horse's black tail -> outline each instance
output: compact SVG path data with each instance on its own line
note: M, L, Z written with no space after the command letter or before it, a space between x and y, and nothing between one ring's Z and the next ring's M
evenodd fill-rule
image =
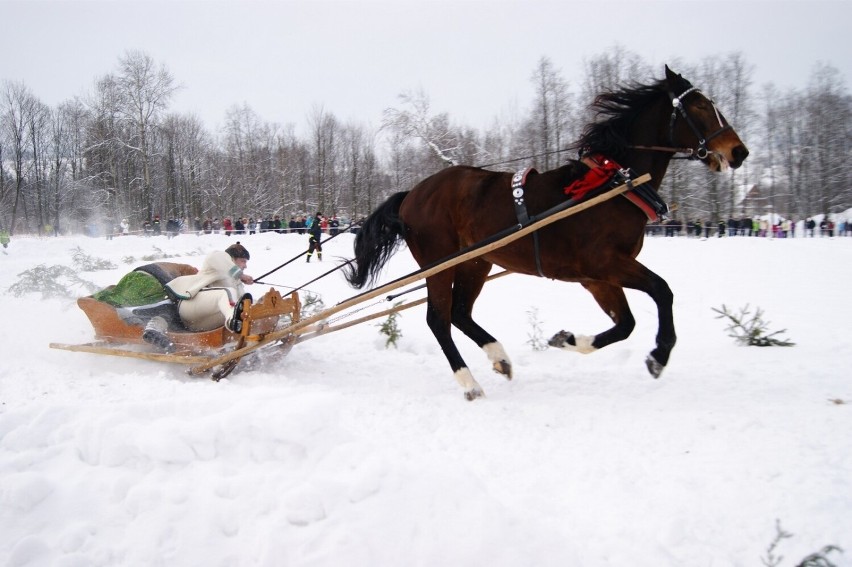
M361 224L355 239L354 247L355 257L351 263L345 268L345 276L350 285L360 289L368 283L374 282L385 263L395 251L399 243L399 239L405 236L405 225L398 216L400 205L409 192L400 192L394 194L383 203Z

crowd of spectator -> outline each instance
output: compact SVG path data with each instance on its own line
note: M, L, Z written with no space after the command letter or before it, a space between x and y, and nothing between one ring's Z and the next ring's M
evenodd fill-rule
M699 219L684 221L677 219L669 219L647 224L646 235L671 237L680 236L707 238L714 237L766 237L779 238L852 236L852 218L835 220L823 217L818 223L813 217L798 221L778 218L772 225L767 218L730 218L714 223ZM208 217L203 220L199 218L169 219L163 224L157 215L150 221L144 221L139 230L132 230L126 218L117 225L107 225L104 232L108 238L123 234L138 234L154 236L164 234L170 237L183 233L239 235L250 235L258 233L274 232L282 234L307 234L309 216L303 215L293 215L285 222L278 214L267 218L239 217ZM335 236L340 230L355 232L355 228L350 226L348 220L333 216L321 216L321 226L323 233Z
M138 230L132 230L129 221L125 218L117 225L109 225L103 228L107 238L124 234L139 234L149 236L165 235L172 237L182 233L240 235L249 235L269 232L306 234L308 217L304 215L291 216L289 221L283 221L279 215L273 215L267 218L241 217L208 217L203 220L199 218L169 219L163 224L159 216L155 215L152 220L144 220ZM324 234L335 235L341 230L341 220L335 215L321 218L321 227ZM349 229L347 221L343 230Z
M772 224L767 218L747 218L735 219L731 218L726 221L710 222L699 219L686 221L671 219L647 224L646 235L668 237L683 236L707 238L729 236L788 238L799 237L819 237L852 236L852 219L836 221L824 217L818 224L812 217L798 222L791 219L779 219Z

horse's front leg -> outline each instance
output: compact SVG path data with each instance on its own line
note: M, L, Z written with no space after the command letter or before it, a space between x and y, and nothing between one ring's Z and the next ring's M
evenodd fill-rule
M664 368L668 363L670 355L676 343L676 336L673 319L673 294L667 283L658 275L645 268L648 277L649 287L646 291L654 301L657 307L659 321L656 339L657 347L650 352L646 360L647 368L654 378L658 378Z
M594 336L577 335L563 330L552 337L547 344L551 346L582 353L587 354L616 342L626 339L632 332L635 326L635 321L622 288L605 282L595 281L582 284L592 295L601 308L614 321L614 326L607 330Z
M658 312L658 330L656 338L656 346L646 358L646 367L654 378L658 378L667 364L676 341L673 317L673 295L668 285L664 280L637 261L625 264L626 269L620 280L623 286L642 291L648 294L656 304ZM551 345L581 352L588 352L626 338L633 330L635 323L621 287L603 282L594 282L583 284L593 295L599 304L615 323L614 327L596 336L590 341L585 337L576 337L564 331L554 336L550 341Z

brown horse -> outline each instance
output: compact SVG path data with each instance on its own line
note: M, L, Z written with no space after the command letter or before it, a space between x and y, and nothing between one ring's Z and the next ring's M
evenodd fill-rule
M615 325L593 337L579 336L563 331L551 338L550 345L586 354L628 337L636 324L622 288L645 291L657 305L659 322L655 346L645 363L656 379L667 364L676 340L672 313L673 295L667 283L635 259L642 248L647 215L627 199L620 196L537 230L538 245L531 235L427 278L427 320L468 400L484 395L451 338L451 323L482 348L498 373L512 378L512 366L501 344L472 319L472 309L493 264L514 272L583 284ZM408 192L395 193L367 218L355 239L355 257L345 276L357 289L374 280L403 237L419 266L429 265L519 222L512 196L512 174L456 165L426 178ZM653 187L657 190L675 153L685 153L715 171L740 167L749 152L712 101L666 66L666 78L652 84L624 88L598 95L592 106L599 118L587 126L576 146L586 155L603 156L639 174L651 173ZM529 172L524 189L527 209L532 216L566 201L564 188L597 165L584 159L544 173Z

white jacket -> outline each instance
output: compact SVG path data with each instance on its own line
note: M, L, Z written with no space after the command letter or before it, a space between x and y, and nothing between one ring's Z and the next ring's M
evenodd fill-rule
M242 271L233 261L230 255L223 251L213 251L206 257L202 266L197 274L177 277L168 283L166 287L180 300L191 300L204 288L231 288L236 296L231 299L236 302L244 294L244 287L240 279Z

